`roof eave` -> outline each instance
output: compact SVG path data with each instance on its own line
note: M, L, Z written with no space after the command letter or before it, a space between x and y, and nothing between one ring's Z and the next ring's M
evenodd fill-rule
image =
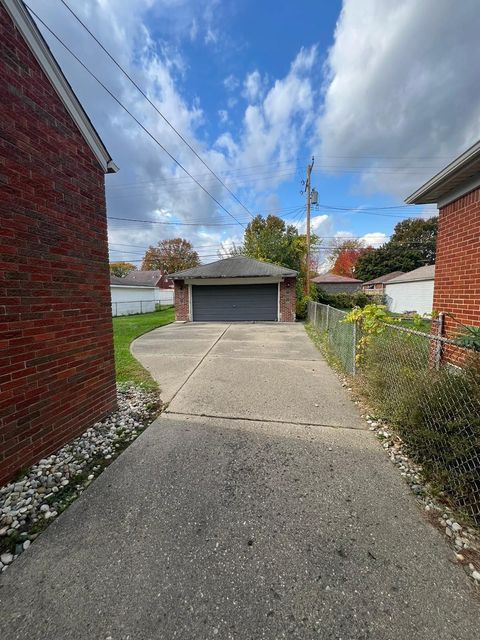
M448 186L448 180L458 173L465 169L473 162L480 161L480 141L473 145L457 158L404 200L408 204L427 204L436 203L453 191L455 191L455 186ZM438 191L441 187L443 182L445 188L440 194Z
M52 53L45 40L23 2L19 0L1 0L15 25L21 34L73 120L88 145L97 159L104 173L116 173L119 169L112 159L106 148Z

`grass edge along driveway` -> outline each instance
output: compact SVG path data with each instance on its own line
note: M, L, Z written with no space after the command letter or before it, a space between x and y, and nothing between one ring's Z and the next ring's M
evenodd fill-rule
M156 312L134 315L113 317L113 329L116 375L116 382L132 382L140 385L147 389L154 390L158 389L158 385L152 378L148 372L133 356L130 351L130 346L134 339L154 329L173 322L175 318L174 307L165 307Z

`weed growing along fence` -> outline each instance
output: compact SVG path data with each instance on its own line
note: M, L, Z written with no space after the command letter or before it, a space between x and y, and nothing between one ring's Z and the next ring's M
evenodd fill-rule
M354 353L361 336L359 327L344 322L346 314L317 303L309 303L309 320L318 331L324 332L325 341L347 374L355 373L355 387L361 392L376 415L394 426L408 448L411 456L422 465L426 478L460 509L470 516L476 524L480 526L480 353L466 348L452 345L452 341L429 334L386 323L378 335L371 335L356 366ZM443 351L448 354L455 349L455 361L463 363L461 367L452 364L445 358L435 357Z

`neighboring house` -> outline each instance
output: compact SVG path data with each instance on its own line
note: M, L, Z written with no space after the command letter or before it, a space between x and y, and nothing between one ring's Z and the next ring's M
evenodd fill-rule
M405 272L401 271L395 271L363 283L362 288L363 292L370 295L383 295L385 292L385 287L386 283L395 278L402 275Z
M310 281L327 294L346 293L352 293L360 289L363 281L357 279L338 275L331 273L327 273L315 277Z
M133 314L151 312L155 310L156 300L155 295L156 287L148 284L133 284L129 282L124 277L110 276L111 305L112 309L112 316L130 315Z
M385 285L385 293L387 306L392 313L399 313L414 312L422 315L432 313L435 272L435 265L427 265L396 277L388 281Z
M445 312L445 333L451 337L456 336L462 325L480 326L480 140L405 200L409 204L427 204L436 203L439 209L435 281L433 307L436 312Z
M159 270L154 270L152 271L132 271L124 277L124 281L134 284L143 285L147 285L155 287L155 301L161 304L173 304L173 281L167 278L166 274Z
M241 256L225 259L168 275L174 282L176 319L184 321L266 321L295 322L296 293L295 288L297 271Z
M104 174L115 172L116 167L23 3L18 0L0 0L0 180L2 193L0 207L0 484L81 433L116 407L116 396L110 299Z

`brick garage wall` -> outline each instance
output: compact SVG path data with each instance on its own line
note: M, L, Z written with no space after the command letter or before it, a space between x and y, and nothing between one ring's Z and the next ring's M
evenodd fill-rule
M296 308L296 280L295 276L290 278L285 278L280 284L280 312L281 316L280 320L283 322L294 322L296 318L295 316Z
M0 5L0 187L2 193L0 205L0 485L21 469L53 451L76 436L115 407L115 391L103 172L22 38L16 31L5 9Z
M458 333L460 323L465 325L480 326L480 189L477 189L440 209L435 274L434 296L433 309L446 312L445 323L445 332L448 337L453 337Z
M179 321L189 321L189 293L188 286L184 284L184 280L175 280L174 285L174 300L176 320Z

